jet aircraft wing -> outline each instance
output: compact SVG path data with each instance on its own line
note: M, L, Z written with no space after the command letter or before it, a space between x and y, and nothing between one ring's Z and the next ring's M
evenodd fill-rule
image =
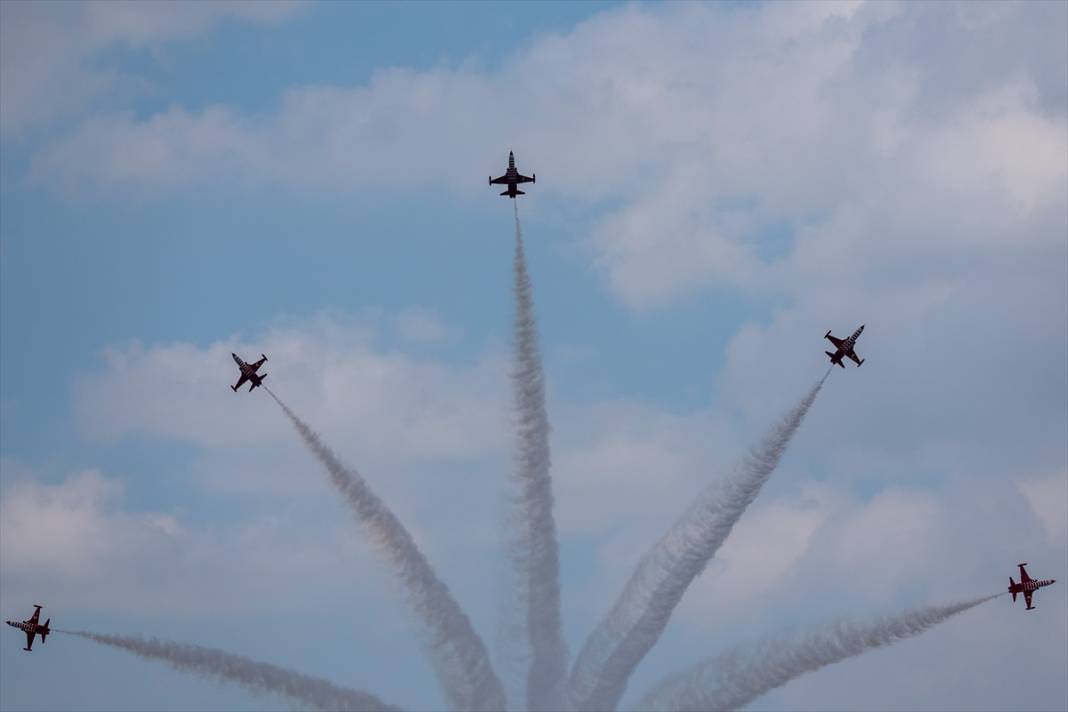
M519 183L534 182L534 178L525 176L518 173L516 182Z
M25 633L27 639L26 650L29 651L32 649L32 645L34 641L35 636L35 632L26 631Z
M844 340L833 336L828 333L825 337L836 347L840 347L844 342Z
M1024 568L1026 564L1019 564L1020 573L1021 579L1021 583L1025 583L1032 580Z
M237 383L231 388L236 391L244 384L244 383L248 381L248 376L243 372L242 372Z
M34 612L30 619L26 622L31 624L35 626L38 624L41 607L36 605Z
M508 177L509 176L505 175L500 177L491 179L489 184L508 184L509 182Z

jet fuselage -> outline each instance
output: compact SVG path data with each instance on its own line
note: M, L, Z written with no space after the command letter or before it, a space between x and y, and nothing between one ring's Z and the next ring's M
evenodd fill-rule
M1022 593L1025 598L1026 610L1033 610L1036 608L1032 604L1032 594L1039 589L1053 584L1056 580L1052 579L1038 580L1030 578L1025 569L1026 563L1018 564L1020 572L1021 580L1018 584L1009 576L1009 582L1008 591L1012 594L1012 598L1015 603L1018 594Z
M836 352L824 352L830 357L832 365L838 365L844 369L843 358L847 357L851 359L859 366L865 361L859 358L855 352L855 344L866 326L862 324L856 331L844 340L840 340L832 336L830 330L824 336L836 346Z
M47 636L50 632L50 618L43 625L38 623L41 606L35 606L35 610L32 617L24 621L15 621L11 620L5 621L8 625L23 631L27 637L27 644L24 650L31 651L35 635L40 635L42 643L45 642Z
M507 196L513 199L519 195L523 195L526 193L517 189L518 184L529 182L533 183L536 182L536 174L532 174L530 178L519 173L515 165L514 153L509 151L508 167L504 175L497 178L489 178L489 185L497 184L506 185L507 189L499 194L502 196Z

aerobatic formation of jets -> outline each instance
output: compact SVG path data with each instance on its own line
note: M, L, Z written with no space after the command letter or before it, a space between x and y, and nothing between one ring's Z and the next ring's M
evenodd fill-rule
M23 621L14 621L10 620L6 621L7 625L20 629L25 633L27 642L24 651L31 651L34 640L36 635L40 635L42 644L50 632L50 618L46 620L44 624L39 624L39 617L43 606L35 604L33 613L31 617Z
M845 369L843 358L849 358L859 367L865 361L856 354L855 344L866 326L862 325L846 339L838 339L829 331L823 336L835 346L835 351L824 351L833 364ZM499 194L513 199L526 193L518 189L519 184L536 182L535 175L527 176L520 174L516 168L514 153L510 151L506 173L498 178L489 178L489 185L505 185L507 189ZM1019 593L1023 593L1027 610L1034 610L1031 597L1038 589L1055 583L1054 579L1040 580L1032 579L1025 570L1026 562L1019 566L1020 580L1018 584L1010 575L1008 589L1014 603ZM238 382L230 387L236 393L245 382L250 383L249 392L262 385L267 374L258 371L268 359L264 353L258 361L248 363L233 352L232 357L239 370ZM40 635L42 644L50 632L50 618L40 625L39 620L42 607L35 604L32 616L24 621L5 621L10 625L24 632L26 636L25 651L31 651L35 636Z

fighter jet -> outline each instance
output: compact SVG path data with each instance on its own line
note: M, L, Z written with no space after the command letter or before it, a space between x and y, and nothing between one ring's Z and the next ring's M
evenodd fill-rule
M499 194L502 196L507 196L513 199L518 195L524 195L524 191L517 190L517 184L529 182L536 183L536 173L529 177L519 174L515 166L514 154L511 150L509 153L508 168L506 172L503 176L496 178L489 178L489 185L497 184L508 185L507 189Z
M5 621L8 625L19 629L25 632L27 640L25 651L31 651L32 645L34 641L35 635L40 634L43 644L50 631L49 625L50 619L49 617L42 626L38 621L42 606L36 604L33 615L28 619L24 621Z
M233 358L240 370L240 377L237 383L231 387L234 392L248 380L253 384L250 387L249 392L262 385L262 380L266 378L267 374L265 373L257 375L257 370L268 360L266 356L262 354L259 361L250 364L245 362L236 354L232 353Z
M1032 601L1032 595L1038 589L1055 583L1054 579L1044 580L1035 580L1030 577L1024 568L1027 562L1018 564L1021 579L1020 583L1015 583L1010 575L1009 580L1009 584L1008 591L1012 594L1012 598L1015 603L1018 593L1022 592L1025 598L1026 610L1033 610Z
M855 343L866 326L861 325L852 335L845 339L838 339L832 335L830 330L825 334L825 338L831 341L836 348L834 353L827 351L824 352L830 357L832 364L838 365L844 369L845 367L842 361L843 357L848 357L854 361L858 367L864 362L864 359L859 359L854 350Z

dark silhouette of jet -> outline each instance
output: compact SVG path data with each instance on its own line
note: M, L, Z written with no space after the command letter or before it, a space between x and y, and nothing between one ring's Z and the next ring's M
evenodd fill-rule
M844 369L845 367L842 361L843 357L848 357L854 361L858 367L864 362L864 359L859 359L854 350L855 343L866 326L861 325L852 335L845 339L838 339L832 335L830 330L825 334L825 338L831 341L837 349L834 353L827 351L824 352L830 357L832 364L838 365Z
M21 630L26 634L27 640L25 651L31 651L35 636L39 634L43 643L45 642L47 635L51 632L49 627L50 619L49 617L42 626L38 621L42 606L36 604L33 615L28 619L24 621L6 621L7 624Z
M536 173L529 177L519 174L515 166L514 153L509 151L508 169L503 176L496 178L489 178L489 185L499 184L508 186L506 190L500 193L501 196L507 196L513 199L518 195L524 195L524 191L517 190L517 185L523 183L536 183Z
M1033 610L1032 601L1032 595L1038 589L1055 583L1054 579L1044 580L1035 580L1030 577L1024 568L1027 562L1018 564L1021 579L1020 583L1015 583L1010 575L1009 580L1009 584L1008 591L1012 594L1012 598L1015 603L1018 594L1022 592L1024 595L1026 606L1026 610Z
M235 354L231 353L233 358L240 370L240 377L237 383L231 387L235 392L247 381L251 381L249 392L262 385L262 380L266 378L267 374L265 373L257 375L257 370L268 360L266 356L261 353L261 359L254 363L247 363Z

